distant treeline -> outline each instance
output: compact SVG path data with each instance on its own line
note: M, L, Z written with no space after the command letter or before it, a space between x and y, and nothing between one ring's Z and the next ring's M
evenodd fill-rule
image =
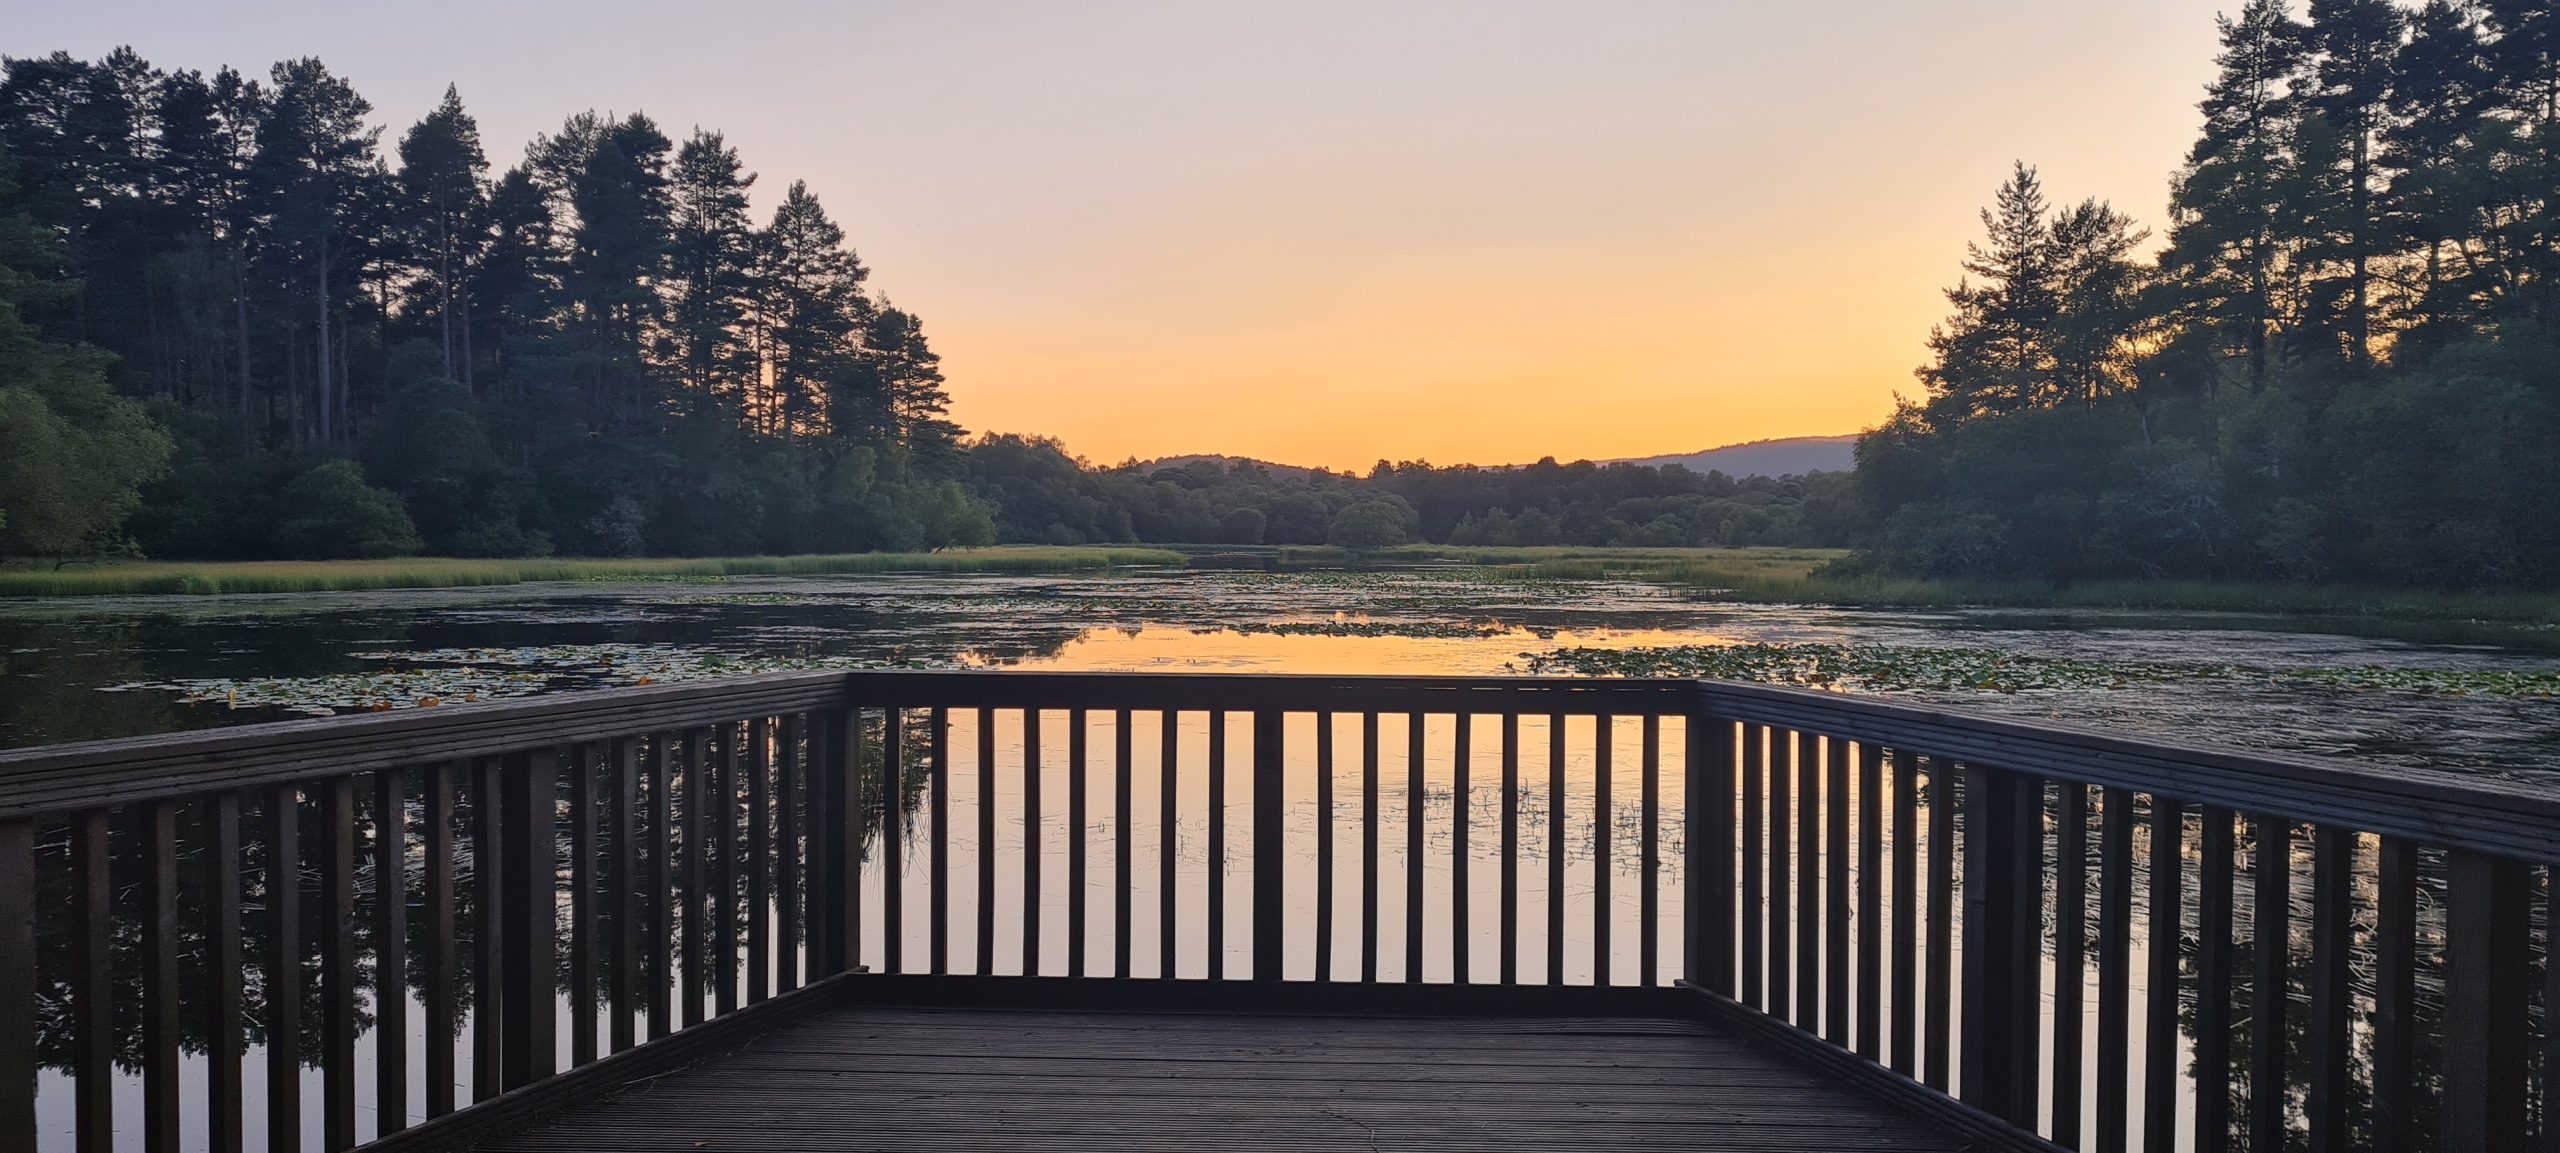
M2560 582L2560 11L2547 0L2431 0L2414 8L2376 0L2313 0L2301 19L2281 0L2252 0L2221 24L2220 73L2205 93L2203 133L2173 181L2165 248L2142 258L2147 234L2103 202L2049 206L2034 171L2021 164L1988 211L1920 376L1927 390L1860 443L1857 474L1872 566L1929 575L2236 577L2460 587L2552 587Z
M7 60L0 84L0 557L150 556L168 558L788 554L1021 542L1645 544L1841 543L1849 529L1846 477L1742 481L1673 469L1545 463L1512 471L1383 464L1366 477L1204 462L1173 469L1091 468L1042 438L966 436L947 416L944 380L917 318L887 303L813 191L794 183L761 221L747 210L755 175L715 131L675 141L647 116L578 113L527 146L523 163L494 175L457 92L386 144L369 103L315 58L280 62L264 76L161 70L123 49L91 62L62 55Z

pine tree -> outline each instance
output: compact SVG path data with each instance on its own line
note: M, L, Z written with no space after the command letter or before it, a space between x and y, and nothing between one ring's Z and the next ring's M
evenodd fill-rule
M845 243L845 235L803 182L794 181L759 239L757 324L763 333L765 395L749 414L762 431L789 436L816 430L828 409L835 383L850 373L858 337L870 307L861 287L869 274ZM859 406L876 406L880 402L866 398Z
M2046 202L2035 170L2020 162L1981 215L1987 241L1968 244L1963 267L1968 277L1945 292L1956 313L1930 333L1929 345L1936 359L1919 374L1932 393L1931 417L1950 424L1974 417L2010 412L2050 400L2052 362L2044 339L2058 312L2056 256Z
M2285 145L2292 104L2291 84L2299 63L2299 31L2284 0L2250 0L2238 18L2220 17L2219 72L2202 103L2204 131L2172 185L2170 245L2162 260L2186 291L2188 309L2198 321L2235 339L2252 387L2262 387L2269 377L2271 346L2280 326L2277 280L2285 273L2286 257L2278 238L2280 195L2292 159Z
M938 355L930 347L917 316L881 302L864 327L856 369L831 400L828 419L837 435L848 439L897 444L928 460L948 457L957 445L958 426L948 419L949 398Z
M307 285L313 336L311 366L317 441L335 441L342 428L347 397L337 363L335 321L344 297L351 294L364 253L358 223L379 201L387 176L377 152L380 129L365 123L373 107L315 57L277 63L271 72L274 96L259 130L253 177L273 225L278 253ZM301 405L293 407L298 425Z
M475 383L470 321L469 268L479 249L484 202L483 177L488 165L480 143L476 121L463 109L456 86L449 85L439 106L411 128L399 144L401 190L425 258L419 263L431 282L445 376L470 386Z
M2378 147L2392 123L2390 99L2404 16L2387 0L2311 0L2305 42L2310 50L2310 65L2303 95L2311 115L2318 117L2322 149L2305 170L2317 191L2308 223L2309 259L2316 267L2312 297L2324 323L2334 329L2347 363L2364 366L2375 356L2376 265L2390 254L2387 228L2378 210Z
M724 395L742 411L758 370L746 325L752 294L754 227L748 215L748 192L756 175L743 172L737 153L719 133L697 130L678 152L671 175L670 324L677 375L696 403Z

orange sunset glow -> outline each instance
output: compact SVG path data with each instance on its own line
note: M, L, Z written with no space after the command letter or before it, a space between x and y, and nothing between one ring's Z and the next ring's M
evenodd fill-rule
M623 20L590 21L569 4L504 15L511 34L491 43L468 14L381 34L387 16L246 22L185 10L126 21L105 4L26 12L19 39L95 54L124 41L174 66L316 51L405 117L457 82L501 165L569 108L643 110L667 126L720 126L762 176L752 192L762 214L795 178L822 192L889 299L925 318L965 427L1053 435L1092 461L1209 451L1352 469L1382 458L1485 463L1666 454L1757 438L1850 432L1881 418L1910 377L1987 197L2015 158L2039 165L2056 199L2108 198L2156 230L2212 64L2215 0L2120 4L1979 0L1955 5L1569 4L765 6L753 21L718 22L622 5Z

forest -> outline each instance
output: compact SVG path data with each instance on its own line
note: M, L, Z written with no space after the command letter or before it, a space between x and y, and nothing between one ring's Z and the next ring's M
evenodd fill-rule
M2560 313L2560 11L2545 0L2430 0L2418 7L2373 0L2313 0L2301 14L2282 0L2252 0L2221 20L2217 73L2202 103L2203 131L2171 182L2169 219L2157 237L2105 202L2049 199L2037 172L2022 163L1998 191L1918 374L1924 388L1859 443L1860 565L1878 571L1940 576L2241 579L2453 588L2552 588L2560 579Z
M995 542L1393 545L1411 540L1498 544L1794 544L1845 540L1847 478L1742 479L1636 466L1545 463L1513 470L1382 462L1365 477L1224 461L1095 467L1039 436L968 435L947 417L948 389L920 318L891 304L812 188L793 182L761 220L749 208L759 175L713 130L674 139L647 115L580 112L526 145L521 164L496 173L458 91L389 140L369 101L316 58L283 61L263 75L160 69L123 49L93 62L63 54L7 60L0 84L0 558L239 558L443 555L699 556L919 549Z

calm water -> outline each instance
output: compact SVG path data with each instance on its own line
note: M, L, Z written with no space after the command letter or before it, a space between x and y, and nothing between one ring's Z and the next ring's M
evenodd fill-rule
M2554 672L2560 660L2532 645L2386 639L2248 618L1865 611L1728 604L1641 583L1524 581L1480 569L1378 573L1143 573L1074 577L742 578L714 584L622 584L183 600L162 597L0 606L0 748L306 715L785 668L890 664L1078 669L1463 673L1513 672L1550 650L1734 643L1845 646L1899 653L1985 652L2106 667L2219 669L2191 680L2154 676L2009 692L1913 687L1882 677L1860 687L1947 705L2279 751L2323 753L2560 781L2560 703L2547 696L2447 690L2475 674ZM994 807L995 971L1021 972L1025 901L1043 907L1042 970L1065 971L1067 846L1080 834L1090 856L1088 965L1108 965L1116 825L1128 822L1135 973L1153 975L1161 939L1158 894L1175 892L1177 972L1196 977L1207 969L1207 887L1227 877L1226 972L1249 972L1250 739L1232 729L1226 746L1239 765L1221 815L1205 795L1206 716L1185 715L1176 738L1184 763L1170 827L1162 823L1157 718L1137 716L1134 805L1124 817L1099 791L1086 828L1069 828L1064 713L1047 718L1038 827L1022 821L1026 779L1020 718L997 716L990 793L980 795L974 715L959 712L951 736L952 955L964 971L973 957L978 805ZM1469 887L1460 894L1450 868L1459 777L1450 718L1427 720L1420 792L1408 792L1404 718L1388 716L1380 738L1379 977L1404 977L1407 869L1422 871L1423 976L1450 980L1455 904L1469 906L1472 978L1493 979L1499 792L1493 732L1478 730L1467 770ZM1591 721L1570 721L1564 836L1553 840L1542 787L1523 789L1521 858L1522 979L1544 980L1546 909L1563 906L1565 981L1589 982L1598 970L1597 922L1610 922L1613 981L1633 982L1640 962L1636 723L1616 731L1607 900L1602 902ZM1304 755L1314 718L1295 717L1284 779L1288 975L1311 974L1316 895L1316 768ZM1356 977L1360 934L1357 721L1343 717L1335 775L1334 973ZM1659 826L1661 942L1677 951L1682 879L1676 816ZM905 843L906 961L924 957L923 843L912 827ZM867 964L883 964L884 851L876 840L866 854ZM57 1065L40 1082L48 1148L67 1147L71 1084ZM1662 813L1677 815L1685 734L1675 720L1662 726ZM201 1147L202 1049L191 1036L183 1072L189 1147ZM1544 782L1545 720L1523 719L1523 781ZM246 1071L252 1143L263 1128L263 1050L253 1042ZM115 1085L121 1118L139 1115L139 1080L128 1072ZM318 1070L306 1069L304 1129L317 1141ZM423 1035L411 1035L412 1112L422 1103ZM1227 861L1213 866L1206 830L1221 819L1230 833ZM1100 758L1115 742L1109 714L1095 714L1090 744ZM358 1073L362 1133L371 1133L372 1073ZM1044 862L1041 892L1025 892L1022 865L1034 853ZM1423 819L1425 852L1406 859L1409 814ZM2134 973L2143 974L2152 934L2136 922ZM2348 687L2304 673L2365 669ZM1564 886L1549 892L1550 857L1564 859ZM2132 1020L2139 1023L2148 991L2136 977ZM2240 921L2253 920L2243 866ZM413 978L411 1021L424 1017Z
M2321 625L2240 617L2030 613L2009 611L1899 612L1732 604L1638 583L1529 581L1462 569L1380 573L1152 573L1067 577L959 576L733 579L715 584L637 583L308 595L0 602L0 747L151 733L434 699L446 701L777 668L872 664L1088 669L1444 673L1500 673L1547 649L1749 642L1973 650L2101 663L2235 665L2279 674L2341 669L2427 672L2560 671L2552 637L2522 633L2464 645L2318 631ZM1953 706L2254 748L2560 779L2560 699L2539 695L2341 686L2298 676L2248 674L2009 692L1867 686Z

